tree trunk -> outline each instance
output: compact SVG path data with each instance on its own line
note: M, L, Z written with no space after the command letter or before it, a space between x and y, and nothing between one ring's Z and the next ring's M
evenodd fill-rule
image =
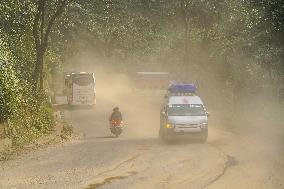
M190 38L189 34L190 30L189 25L189 21L187 12L188 10L188 6L187 1L183 0L181 0L180 5L181 13L181 17L184 27L184 49L183 66L185 66L186 65L189 59L189 48Z
M184 63L186 64L188 62L189 58L189 41L190 43L189 36L189 27L187 21L185 24L185 40L184 55Z
M40 80L39 89L42 90L43 90L43 87L44 83L43 85L44 79L44 75L43 70L40 75Z
M35 15L33 29L33 35L35 42L36 59L35 66L32 79L33 79L33 90L35 91L39 88L37 87L43 88L43 68L44 60L43 62L44 55L48 46L48 38L56 19L61 16L64 10L64 9L68 2L68 0L62 0L58 2L58 6L54 14L50 16L50 17L49 21L46 21L46 4L47 0L39 0L37 4L38 6L37 11ZM47 23L46 30L45 28L46 22ZM40 86L38 86L39 84L40 81Z
M41 76L41 74L43 70L43 65L44 51L42 50L40 50L38 51L37 52L35 66L35 67L33 75L33 80L34 84L33 89L36 91L38 88L38 83Z

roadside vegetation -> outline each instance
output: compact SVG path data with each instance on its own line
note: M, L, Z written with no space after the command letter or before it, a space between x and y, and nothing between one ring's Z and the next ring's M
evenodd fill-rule
M76 0L2 0L0 6L0 122L5 122L5 137L11 138L14 144L20 145L32 142L36 138L52 129L54 123L53 112L50 102L50 92L55 90L53 86L53 80L56 75L63 71L63 67L72 67L72 58L83 52L88 52L106 67L111 67L120 72L147 71L168 71L174 74L176 80L196 83L211 107L222 109L226 107L224 119L231 123L234 117L241 117L248 104L248 99L260 100L265 107L265 98L271 97L276 104L283 100L284 92L284 19L284 2L280 0L252 0L248 1L230 0L127 0L123 1L113 0L103 0L99 1L87 0L82 1Z

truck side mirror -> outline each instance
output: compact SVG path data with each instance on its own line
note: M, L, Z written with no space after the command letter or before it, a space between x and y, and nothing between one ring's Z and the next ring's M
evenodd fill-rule
M206 111L206 115L209 117L210 116L210 112Z

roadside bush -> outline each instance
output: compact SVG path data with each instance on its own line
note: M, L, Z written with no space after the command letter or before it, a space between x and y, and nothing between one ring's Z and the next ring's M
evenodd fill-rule
M71 136L73 132L73 128L71 124L70 124L65 121L64 120L63 125L61 137L65 139Z
M5 132L7 137L12 139L15 145L21 145L26 144L32 142L36 138L44 133L48 132L52 128L54 121L53 116L53 112L51 106L43 92L38 93L31 90L31 85L25 81L19 79L11 66L6 61L0 60L1 69L0 70L0 107L1 121L4 121L8 123Z

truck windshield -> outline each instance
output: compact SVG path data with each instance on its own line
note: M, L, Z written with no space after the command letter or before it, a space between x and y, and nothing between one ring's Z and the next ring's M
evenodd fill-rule
M205 114L204 108L202 104L172 104L168 106L168 115L171 116L204 116Z

